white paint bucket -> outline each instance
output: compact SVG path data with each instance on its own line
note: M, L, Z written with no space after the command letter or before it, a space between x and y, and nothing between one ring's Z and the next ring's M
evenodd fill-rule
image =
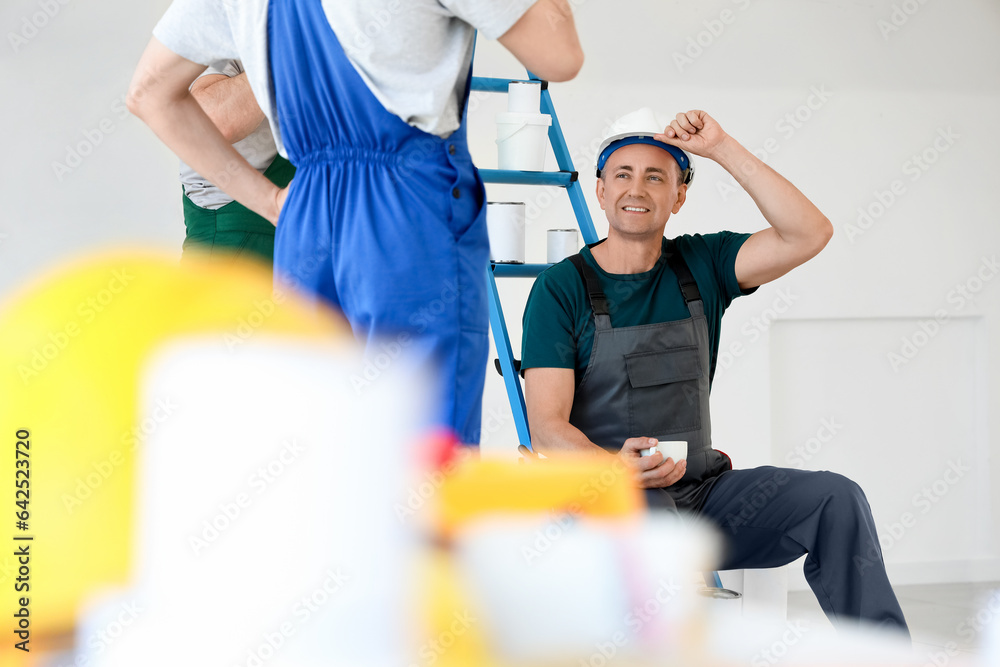
M519 264L525 263L525 206L523 202L487 202L487 223L490 248L490 259L496 263Z
M576 229L551 229L547 231L547 262L553 264L561 261L566 258L579 252L578 234Z
M540 103L541 81L511 81L508 86L508 112L531 114L538 114L540 109Z
M552 121L550 115L534 113L529 114L505 112L497 114L496 120L497 124L498 166L500 170L543 171L547 145L547 133Z

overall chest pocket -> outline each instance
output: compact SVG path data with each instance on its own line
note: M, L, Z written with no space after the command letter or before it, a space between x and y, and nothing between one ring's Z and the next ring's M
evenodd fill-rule
M701 420L700 384L704 374L698 346L686 346L663 351L630 354L625 356L629 383L629 423L630 437L646 436L659 437L670 434L701 430Z

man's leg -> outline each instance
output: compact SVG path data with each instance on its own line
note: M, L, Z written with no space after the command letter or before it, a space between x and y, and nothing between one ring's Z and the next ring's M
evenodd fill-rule
M838 474L826 471L814 472L762 466L756 469L731 471L722 475L709 494L701 514L721 528L725 542L723 569L776 567L786 564L807 553L804 573L822 608L836 626L859 620L907 632L907 628L900 607L887 577L870 508L864 493L856 483Z

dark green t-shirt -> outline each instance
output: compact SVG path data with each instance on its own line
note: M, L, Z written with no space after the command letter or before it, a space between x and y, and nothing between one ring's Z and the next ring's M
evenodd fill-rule
M538 275L529 296L522 321L522 369L537 367L574 368L578 383L590 362L595 328L593 313L585 287L578 271L567 258ZM609 274L596 263L589 248L584 248L581 253L587 263L595 269L607 297L612 327L636 326L685 319L690 316L675 275L662 254L652 270L638 274ZM739 250L750 234L722 232L706 235L685 235L674 239L698 286L704 304L711 346L710 376L714 376L719 342L722 315L733 299L754 290L741 291L735 275L735 260Z

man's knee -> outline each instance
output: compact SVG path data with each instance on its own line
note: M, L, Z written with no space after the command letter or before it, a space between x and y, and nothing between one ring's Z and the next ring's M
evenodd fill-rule
M831 472L828 470L820 470L815 472L809 473L808 485L813 487L825 494L834 496L853 497L865 498L865 493L855 481L836 472Z
M874 525L869 503L863 489L855 482L849 478L837 473L826 471L816 472L811 485L814 491L824 502L826 513L833 512L845 526Z
M841 474L828 471L788 471L790 476L789 494L804 507L814 507L821 506L839 513L849 512L856 514L870 515L869 503L863 490L856 482Z
M827 471L819 471L815 473L816 477L813 481L817 490L834 498L856 501L863 501L867 506L867 498L862 488L855 482L849 478L838 473Z

